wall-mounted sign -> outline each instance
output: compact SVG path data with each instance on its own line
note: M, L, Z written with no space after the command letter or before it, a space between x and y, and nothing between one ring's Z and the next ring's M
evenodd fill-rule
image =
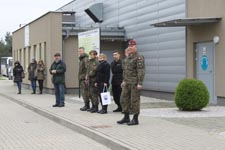
M84 32L78 33L78 47L84 47L86 52L87 53L88 53L92 50L96 50L98 53L99 55L100 49L100 30L99 28L97 29L91 30Z
M206 55L202 55L201 60L201 66L202 70L205 70L203 71L207 70L208 66L208 57Z

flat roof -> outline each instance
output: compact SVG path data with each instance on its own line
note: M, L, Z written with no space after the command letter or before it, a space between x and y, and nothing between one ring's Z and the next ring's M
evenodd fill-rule
M37 18L32 21L28 23L23 25L11 33L14 33L18 31L28 25L29 25L34 22L47 15L51 13L61 13L62 15L63 12L50 11L46 13Z
M151 25L151 26L158 27L174 27L185 26L200 25L204 24L215 23L219 22L222 18L220 17L208 17L206 18L183 18L177 19L166 21L156 23L152 24Z

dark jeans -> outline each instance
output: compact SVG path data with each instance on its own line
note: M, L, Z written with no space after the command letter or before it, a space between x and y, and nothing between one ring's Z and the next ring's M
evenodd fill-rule
M56 100L56 104L59 105L64 104L65 98L65 88L64 84L54 84L55 94Z
M18 91L21 92L21 82L15 82L17 83Z
M43 88L43 80L38 80L39 88L40 92L42 92Z
M120 98L122 90L121 85L112 85L112 89L114 101L117 105L119 109L121 109Z
M34 92L36 92L36 80L35 79L31 79L33 80L29 80L31 81L31 85Z
M100 99L100 100L102 107L103 110L107 110L108 105L102 105L102 101L100 93L102 93L104 88L104 83L98 83L98 89L99 93L98 91ZM108 87L107 86L107 88L108 88ZM106 92L106 91L105 90L105 92Z

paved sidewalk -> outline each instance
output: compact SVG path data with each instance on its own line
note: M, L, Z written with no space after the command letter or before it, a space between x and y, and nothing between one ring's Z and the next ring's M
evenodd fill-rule
M99 150L105 150L110 149L85 136L77 133L50 120L43 117L34 112L31 111L1 96L0 97L0 121L1 119L0 128L0 150L73 150L77 149L82 150L88 150L92 149Z
M140 125L130 127L126 125L117 125L116 121L121 119L122 115L119 113L112 113L113 106L111 105L109 109L109 113L104 115L98 114L93 114L86 112L82 112L78 110L83 104L77 100L72 101L71 99L68 99L66 103L66 107L62 108L52 108L52 103L53 105L55 101L53 95L43 94L45 95L31 95L29 91L23 89L21 96L16 94L16 88L11 82L7 81L1 81L0 86L0 93L13 101L17 102L26 107L63 125L73 129L85 135L90 137L99 142L113 149L120 149L161 150L210 150L214 149L219 150L225 150L225 139L223 136L216 133L210 133L204 130L199 129L179 124L164 120L160 118L156 118L145 116L140 116Z

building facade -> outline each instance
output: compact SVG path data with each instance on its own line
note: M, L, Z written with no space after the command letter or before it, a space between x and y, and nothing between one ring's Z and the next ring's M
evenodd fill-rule
M53 59L52 55L56 52L61 52L67 65L66 80L66 86L68 90L71 89L73 94L78 87L77 73L78 67L78 33L93 29L100 28L101 32L101 51L107 55L109 63L112 59L112 51L116 49L123 53L129 39L135 39L138 44L138 51L145 57L146 69L146 74L144 82L144 93L148 95L159 97L163 96L168 97L167 93L172 97L170 93L174 92L178 82L186 76L186 61L185 57L186 41L185 27L163 28L156 28L150 24L177 18L186 18L186 0L122 0L124 1L114 0L110 1L106 0L74 0L58 9L54 12L50 12L33 21L25 26L13 32L13 52L14 60L19 60L26 69L31 58L44 59L48 70ZM48 73L45 83L45 88L50 90L53 89L51 82L51 77ZM100 10L100 19L90 13L95 13L96 9L92 11L92 5L101 4L97 12L98 15ZM24 84L29 85L29 80L25 79Z
M125 35L122 47L118 48L122 51L126 48L126 41L130 39L135 39L138 44L138 49L141 54L144 55L146 63L146 74L144 84L144 91L148 91L145 94L157 96L162 96L161 91L167 97L166 93L174 92L178 82L186 76L185 43L186 39L185 28L155 28L149 24L170 19L181 18L186 18L186 0L122 0L124 1L114 0L110 1L106 0L76 0L56 10L59 12L75 11L75 23L77 27L86 28L99 28L103 29L112 27L113 28L123 28L125 31ZM99 3L103 5L102 14L102 22L94 22L84 11ZM112 51L117 44L113 42L114 38L110 38L111 42L108 41L109 49L101 47L101 51L107 54L108 58L112 57L110 51L108 54L107 50ZM101 43L105 43L105 39L102 39Z

